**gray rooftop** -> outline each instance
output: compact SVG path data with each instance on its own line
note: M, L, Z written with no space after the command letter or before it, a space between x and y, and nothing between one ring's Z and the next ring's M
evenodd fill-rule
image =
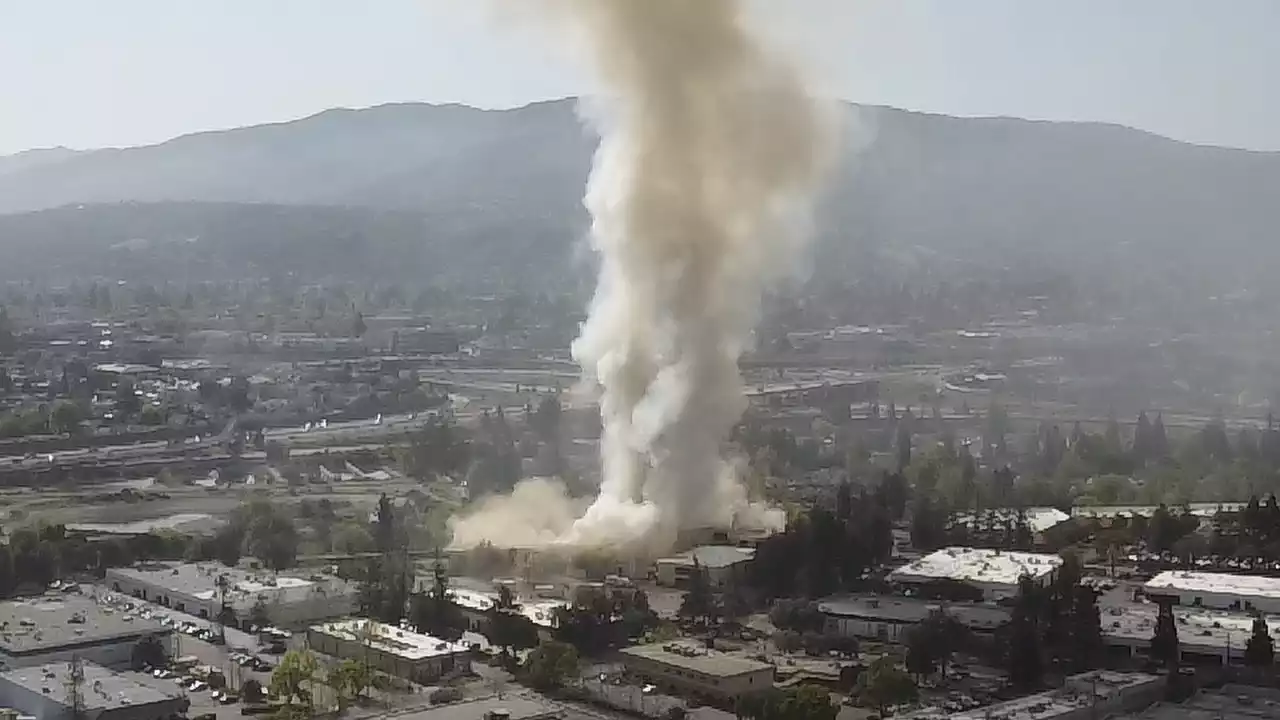
M539 720L563 717L564 713L556 706L542 699L527 694L505 694L501 697L491 697L448 704L417 711L394 715L394 720L484 720L490 712L499 710L508 712L510 720Z
M1106 671L1094 671L1069 677L1061 688L958 713L934 707L925 708L900 716L903 720L1047 720L1060 716L1071 716L1082 709L1097 706L1118 698L1127 690L1145 685L1150 686L1163 682L1159 676L1140 673L1125 673Z
M962 624L972 629L990 629L1000 627L1011 620L1010 610L998 606L963 603L941 603L919 599L888 596L842 596L823 599L819 604L819 610L829 615L902 623L917 623L923 621L935 610L943 609Z
M1118 720L1269 720L1280 717L1280 691L1273 689L1234 685L1227 685L1218 691L1198 693L1184 703L1159 703L1137 713L1121 716Z
M84 709L89 712L129 706L147 705L172 700L178 693L169 694L116 673L94 663L82 662L83 680L80 692ZM7 671L0 674L0 680L24 688L30 692L49 696L66 706L72 705L68 700L70 672L70 663L61 662Z
M2 602L0 606L0 649L10 655L31 654L60 648L94 644L111 640L125 640L151 635L163 635L173 631L156 622L100 605L85 596L68 594Z
M639 645L625 648L620 651L624 656L644 659L685 669L705 676L718 677L732 677L775 668L770 664L709 649L689 643L671 642L672 643Z
M1254 617L1248 614L1189 607L1173 607L1173 612L1178 629L1179 641L1184 650L1219 652L1229 647L1240 653L1251 634ZM1127 641L1127 644L1145 644L1153 636L1159 608L1151 603L1130 603L1101 609L1100 616L1104 636L1109 639ZM1265 616L1273 637L1280 645L1280 616Z
M218 577L226 574L229 584L228 603L238 611L251 609L260 597L268 604L285 604L306 601L317 595L339 596L352 594L356 591L353 585L335 577L323 575L289 575L227 567L218 563L152 563L131 568L117 568L108 570L108 580L114 576L131 579L202 600L212 600L216 597Z

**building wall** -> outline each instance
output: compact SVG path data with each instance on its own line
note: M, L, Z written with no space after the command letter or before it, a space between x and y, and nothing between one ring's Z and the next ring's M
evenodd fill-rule
M134 648L142 638L115 639L91 645L80 645L73 648L52 649L38 653L11 655L0 650L0 662L11 668L36 666L57 662L70 662L73 656L77 656L82 660L113 669L127 669L132 665ZM169 655L173 655L173 632L167 629L156 634Z
M55 696L33 691L0 677L0 706L13 708L42 720L73 720L71 709ZM165 701L105 709L98 711L93 710L90 696L93 690L86 686L81 693L90 708L86 714L96 720L167 720L172 717L184 715L189 706L189 700L180 696L174 696ZM58 698L66 698L65 690L60 684L50 689Z
M846 637L881 640L887 642L905 642L905 635L915 624L894 622L884 620L828 615L825 621L825 628L826 632Z
M412 660L406 659L377 647L369 647L344 637L335 636L310 628L307 633L308 644L310 648L323 654L343 659L366 659L371 666L385 673L423 684L430 683L449 675L468 671L471 665L468 653L455 653Z
M1269 614L1280 614L1280 598L1270 598L1250 596L1246 597L1229 593L1215 593L1184 591L1167 588L1161 588L1145 591L1148 596L1154 598L1171 598L1179 605L1248 612L1257 611Z
M686 587L692 575L693 565L682 561L665 561L661 560L656 563L656 580L658 584L668 587ZM714 588L721 588L731 585L738 576L738 569L745 566L745 561L731 566L721 567L704 567L710 586Z
M216 615L221 602L217 599L201 599L189 594L168 589L109 569L106 573L105 583L115 592L129 595L200 618L213 619ZM283 627L303 625L314 621L347 616L355 611L357 598L354 593L322 594L314 593L302 599L282 603L270 602L266 603L267 614L272 624ZM252 609L252 604L248 607L236 607L236 613L242 622L246 622Z
M704 675L678 666L647 658L630 655L623 653L623 663L628 673L643 679L677 695L691 696L712 701L731 701L742 695L761 691L772 687L774 674L772 666L745 674L726 677Z

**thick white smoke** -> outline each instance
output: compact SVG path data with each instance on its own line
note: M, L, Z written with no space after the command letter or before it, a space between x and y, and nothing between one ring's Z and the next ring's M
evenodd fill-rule
M558 5L583 41L603 89L591 111L602 138L584 200L593 218L592 243L603 260L596 295L574 352L586 379L598 385L603 423L601 492L583 516L557 531L567 505L539 488L538 501L518 491L519 507L493 502L455 523L455 543L483 536L501 545L509 538L558 536L556 542L582 546L670 546L680 529L779 522L772 514L750 506L736 468L722 456L722 444L746 407L737 363L751 336L763 290L788 275L802 255L812 198L834 154L834 112L811 98L794 68L774 56L749 32L741 0L564 0Z

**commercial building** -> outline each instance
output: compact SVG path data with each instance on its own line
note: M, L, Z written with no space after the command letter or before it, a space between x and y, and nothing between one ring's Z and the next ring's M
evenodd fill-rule
M346 616L355 611L357 600L357 587L343 580L325 575L301 577L261 571L251 572L214 563L153 563L130 568L113 568L106 571L105 584L113 591L129 595L201 618L217 618L224 599L219 579L225 577L225 601L235 614L241 626L248 628L255 606L261 606L272 624L284 627L305 625L316 621Z
M775 668L770 664L725 653L688 643L671 642L663 644L638 645L621 650L622 661L627 673L674 694L691 697L712 704L728 704L739 696L772 688Z
M461 611L470 631L483 634L489 617L489 613L498 598L498 592L481 591L459 588L449 591L452 598ZM536 626L541 636L546 639L558 625L558 610L570 607L570 603L561 599L535 598L517 598L518 610Z
M889 579L898 584L923 586L952 583L965 585L982 594L984 600L995 600L1016 596L1020 579L1028 576L1036 585L1045 586L1051 583L1063 561L1056 555L960 547L949 547L930 554L891 573Z
M740 578L747 564L754 556L754 549L733 546L717 545L703 545L676 556L660 559L655 562L656 579L658 584L670 587L688 587L696 567L705 572L709 583L714 589L732 585Z
M130 679L94 663L82 662L79 669L80 681L73 681L72 664L60 662L0 672L0 705L33 716L39 720L72 720L77 717L93 720L163 720L184 715L189 706L189 701L176 692Z
M978 513L961 513L952 518L952 525L967 527L971 533L976 533L1009 527L1021 521L1025 521L1032 535L1033 542L1037 547L1051 544L1054 532L1071 520L1071 516L1057 508L1049 507L1035 507L1020 511L1009 509L991 509Z
M159 623L99 605L91 599L78 595L66 594L0 602L0 662L6 668L36 666L59 661L66 662L74 656L107 667L126 667L132 664L135 650L140 642L154 640L160 642L166 651L170 652L173 631Z
M1116 720L1269 720L1280 716L1280 690L1246 685L1228 684L1218 689L1198 692L1182 703L1160 702L1138 712L1117 717Z
M1165 687L1164 678L1149 674L1094 671L1069 677L1061 688L963 712L955 712L945 708L931 707L898 716L902 720L1092 720L1109 717L1121 712L1128 712L1149 706L1161 697Z
M312 649L323 654L344 659L361 659L382 672L422 684L432 683L448 676L467 672L470 668L469 647L371 620L347 619L309 627L307 634L308 645Z
M563 720L566 716L565 710L534 694L506 693L500 697L496 696L441 705L417 711L402 711L395 714L396 720ZM579 718L585 717L580 711L573 716Z
M953 603L945 605L918 599L887 596L849 596L824 599L818 604L818 608L825 616L825 632L842 636L877 640L887 642L905 642L905 633L926 619L931 613L942 609L975 634L992 634L1012 620L1009 609L991 605Z
M1161 573L1146 583L1143 589L1146 595L1154 599L1166 599L1180 605L1249 612L1280 613L1280 578L1243 575L1174 571Z
M1229 664L1241 662L1245 646L1252 632L1253 616L1249 614L1190 607L1174 607L1172 611L1177 625L1181 660L1188 664ZM1159 610L1158 606L1148 603L1133 603L1103 608L1099 613L1105 643L1114 651L1125 650L1131 655L1144 655L1149 653ZM1275 643L1280 646L1280 617L1265 617Z

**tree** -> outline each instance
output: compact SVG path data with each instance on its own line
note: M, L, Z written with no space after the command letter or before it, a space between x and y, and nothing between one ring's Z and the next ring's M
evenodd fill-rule
M706 570L698 562L696 557L690 575L690 583L688 591L684 597L678 610L679 617L693 621L709 622L714 613L714 598L711 592L709 581Z
M136 642L132 652L132 664L135 669L142 669L147 667L156 668L166 667L168 660L168 654L164 644L155 635L149 635Z
M247 542L250 553L261 561L268 569L280 570L292 567L296 562L299 539L294 523L275 506L266 502L253 502L247 508L248 519Z
M1096 668L1104 648L1101 620L1096 591L1087 585L1079 584L1075 588L1075 595L1071 626L1072 660L1075 672L1083 672Z
M968 635L968 629L942 607L931 611L919 627L924 640L929 646L931 655L936 659L943 678L947 677L947 671L952 655L961 647Z
M1270 668L1274 661L1274 642L1268 625L1265 619L1261 614L1257 614L1254 618L1251 635L1247 642L1244 655L1244 661L1249 667L1264 668Z
M523 614L510 589L503 585L499 590L499 596L489 611L486 636L490 643L501 648L504 656L510 658L514 652L534 647L538 641L537 631L531 620Z
M550 641L539 644L529 655L524 664L524 672L531 685L539 691L548 691L557 689L563 686L566 680L574 678L578 675L579 659L576 649L571 645L563 642Z
M899 472L903 472L911 464L912 452L912 442L911 429L906 421L899 423L896 440L896 446L898 467L897 468Z
M367 325L361 312L357 311L354 315L352 323L351 332L352 337L360 338L364 336L367 331Z
M436 557L433 569L433 585L427 593L417 593L410 598L410 621L418 631L447 640L455 640L461 636L465 626L465 619L450 595L448 574L437 549Z
M121 416L125 418L134 417L140 410L141 404L137 396L133 379L127 376L122 376L118 381L115 394L116 408Z
M752 720L834 720L840 709L831 702L830 695L824 688L804 685L783 690L767 690L740 696L735 703L735 714L740 718L748 718Z
M1177 627L1170 602L1164 600L1160 605L1155 629L1151 642L1151 659L1164 663L1172 672L1178 668L1180 649Z
M931 645L929 636L922 626L918 626L910 630L907 640L906 668L909 673L919 679L932 675L938 668L938 660Z
M909 676L899 668L891 657L885 656L876 660L860 677L856 692L859 699L863 704L875 708L882 718L889 707L912 702L918 698L918 688Z
M79 431L84 414L76 403L63 400L54 404L49 416L49 428L51 432L62 434L74 435Z
M264 698L264 689L260 681L254 678L247 678L241 686L241 694L243 699L246 704L252 704L261 702Z
M1025 576L1019 581L1019 592L1014 609L1010 631L1010 645L1008 655L1008 675L1011 683L1020 689L1029 690L1037 687L1043 682L1044 668L1044 656L1038 624L1040 606L1037 588L1029 577Z
M318 670L318 664L315 656L307 650L289 650L283 657L280 663L272 673L269 686L271 695L279 699L286 708L292 708L296 700L301 704L309 717L314 711L313 689Z
M350 658L343 661L336 670L329 675L329 684L343 697L354 699L359 698L372 685L373 673L369 664L363 659Z

